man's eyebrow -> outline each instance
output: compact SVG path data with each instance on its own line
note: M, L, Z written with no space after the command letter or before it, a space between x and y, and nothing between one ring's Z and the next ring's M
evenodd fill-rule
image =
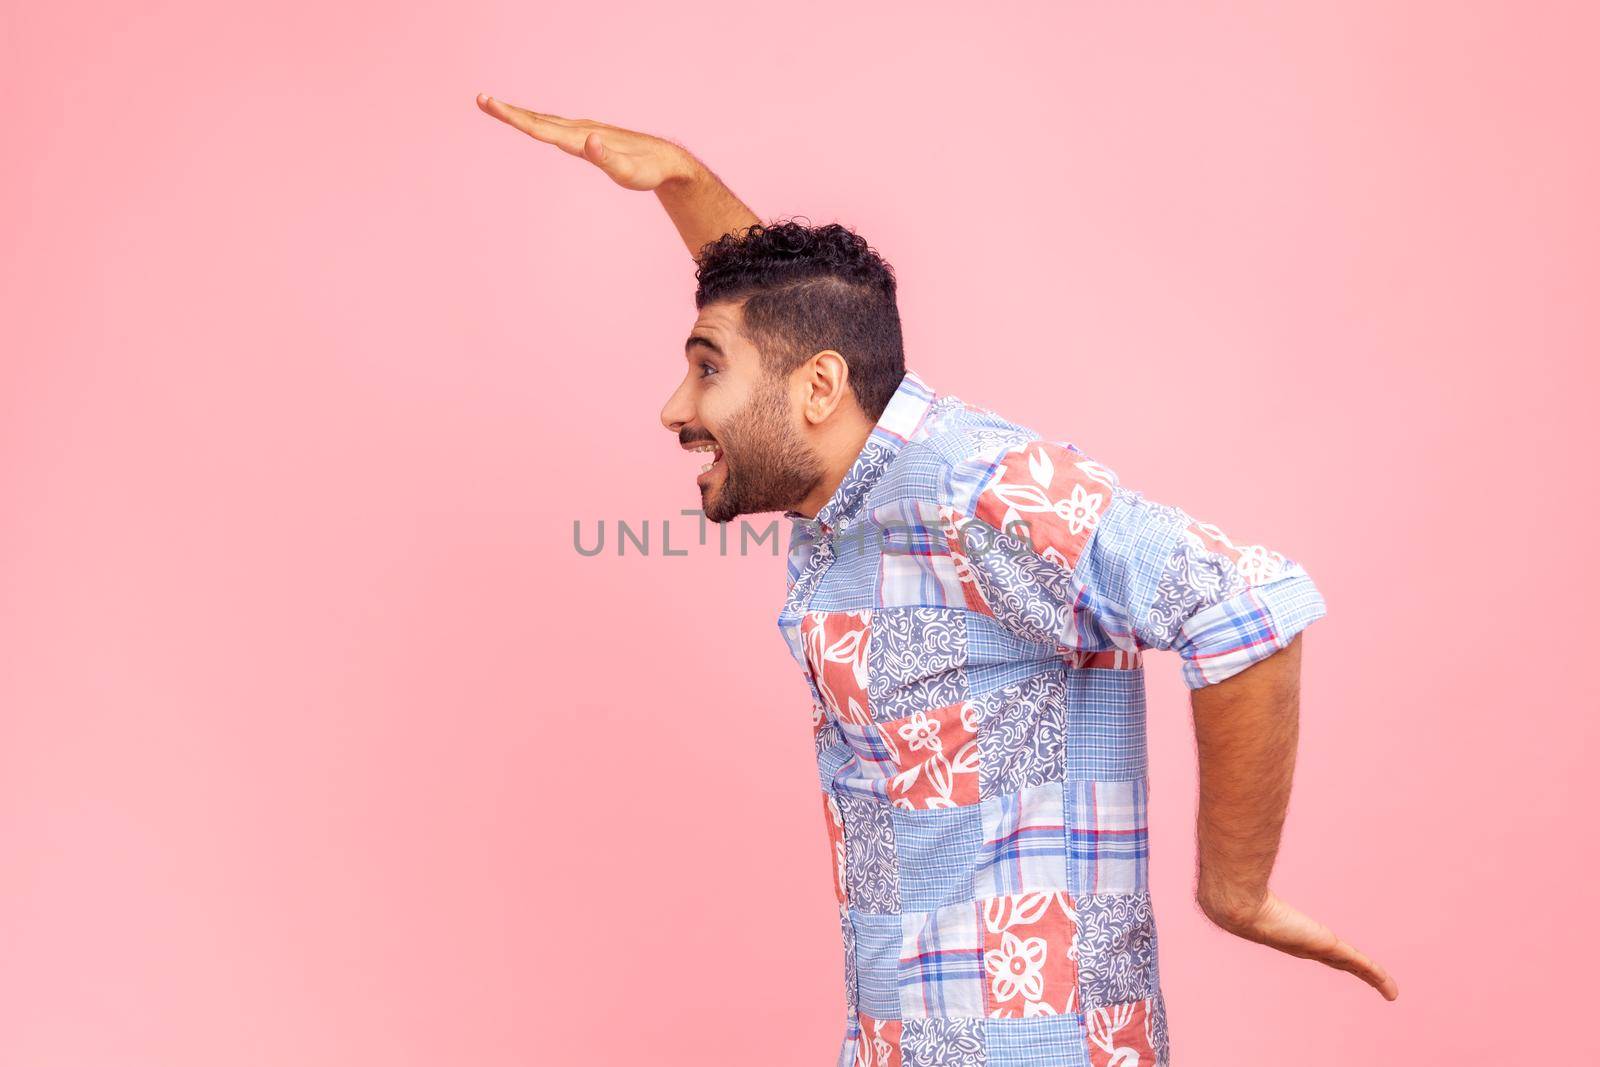
M698 335L691 335L687 340L685 346L686 354L697 345L704 346L720 357L726 359L726 355L720 347L713 341L706 337Z

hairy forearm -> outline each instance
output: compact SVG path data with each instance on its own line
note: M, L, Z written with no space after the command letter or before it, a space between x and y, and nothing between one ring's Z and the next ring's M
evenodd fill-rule
M655 192L691 254L696 257L704 245L724 235L760 222L759 218L707 167L687 152L681 172L658 186Z
M1220 922L1250 911L1263 900L1279 845L1292 781L1298 734L1298 703L1301 642L1298 635L1287 647L1222 682L1196 689L1191 694L1199 764L1196 899L1207 915Z

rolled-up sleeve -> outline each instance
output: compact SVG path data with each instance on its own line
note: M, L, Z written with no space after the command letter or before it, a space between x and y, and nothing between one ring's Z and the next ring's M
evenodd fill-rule
M1298 572L1249 589L1225 601L1200 610L1183 623L1174 646L1183 660L1182 675L1189 688L1198 688L1223 680L1281 649L1312 622L1327 614L1323 598L1307 574L1297 568Z
M989 533L966 539L971 550L988 543L1008 551L971 551L959 566L969 573L988 610L1022 636L1076 649L1175 650L1182 659L1182 678L1191 690L1219 682L1284 648L1311 623L1327 613L1322 596L1301 564L1266 546L1235 541L1216 526L1122 485L1111 470L1064 443L1035 441L990 464L986 473L966 510Z
M1089 581L1123 572L1155 574L1153 586L1137 582L1103 590L1106 598L1127 603L1138 641L1143 647L1175 650L1182 659L1182 677L1191 690L1222 681L1280 650L1311 623L1327 613L1320 591L1300 564L1263 545L1235 543L1216 526L1198 521L1181 509L1151 502L1118 486L1105 528L1091 545L1083 575ZM1130 561L1162 559L1159 568ZM1127 554L1130 562L1094 557ZM1129 529L1144 530L1143 539L1126 535Z

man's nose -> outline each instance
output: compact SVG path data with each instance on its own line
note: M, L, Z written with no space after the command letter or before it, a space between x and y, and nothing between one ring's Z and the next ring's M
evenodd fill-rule
M677 434L693 415L692 405L688 401L686 394L687 382L679 386L668 399L661 411L660 417L663 427Z

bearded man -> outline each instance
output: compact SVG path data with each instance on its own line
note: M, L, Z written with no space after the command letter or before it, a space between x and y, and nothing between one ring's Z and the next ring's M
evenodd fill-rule
M714 523L775 510L790 519L786 595L777 624L800 669L810 706L845 964L846 1010L841 1067L1168 1064L1170 1049L1148 873L1144 652L1175 650L1191 693L1200 782L1196 900L1212 922L1241 937L1352 973L1393 1001L1398 986L1380 966L1268 888L1288 799L1296 750L1301 632L1326 610L1305 569L1267 546L1235 543L1218 527L1146 498L1077 447L942 392L905 365L893 270L861 236L839 225L764 224L700 161L676 142L596 122L538 113L480 95L482 111L599 169L623 188L655 192L697 263L696 319L685 344L686 371L659 414L679 445L709 458L698 478L703 514Z

